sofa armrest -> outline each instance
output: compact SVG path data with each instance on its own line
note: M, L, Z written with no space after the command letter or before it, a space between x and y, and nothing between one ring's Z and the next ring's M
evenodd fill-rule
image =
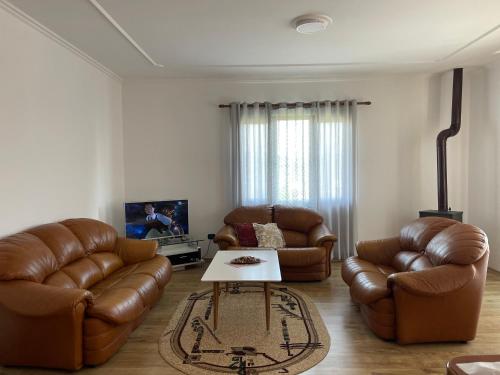
M401 344L442 341L471 341L476 336L486 272L478 269L473 265L461 266L448 264L420 271L406 272L391 275L388 279L388 285L392 290L395 306L397 341Z
M216 243L220 246L218 247L223 250L228 248L229 246L234 247L239 247L239 242L238 238L234 229L231 225L225 225L219 230L215 236L214 241Z
M411 294L423 296L440 296L460 289L473 280L475 276L475 269L472 265L466 266L453 265L449 264L447 265L439 266L419 271L394 273L388 277L388 283L389 287L395 285Z
M399 237L394 237L390 238L378 240L364 241L358 241L356 245L357 255L358 253L359 258L375 264L379 264L386 265L390 266L392 261L394 257L400 250L400 242Z
M15 280L17 281L0 282L0 306L20 316L31 317L40 317L52 315L59 315L71 313L79 303L92 304L93 296L91 292L81 289L64 288L51 286L23 280Z
M85 310L88 304L92 303L92 294L87 290L56 287L23 280L0 282L0 364L7 365L37 366L73 370L79 369L83 364L82 350L83 336L83 325Z
M155 256L158 248L158 242L154 240L145 240L131 239L120 237L117 240L115 247L115 252L124 262L127 265L133 264L151 259Z
M324 247L326 250L327 263L326 261L327 268L326 273L327 277L331 275L331 253L334 246L337 240L337 238L329 229L325 224L321 223L312 228L308 234L308 245L314 247Z
M326 225L322 223L312 228L308 235L308 242L309 246L316 247L328 247L331 249L337 240L337 238L329 229Z

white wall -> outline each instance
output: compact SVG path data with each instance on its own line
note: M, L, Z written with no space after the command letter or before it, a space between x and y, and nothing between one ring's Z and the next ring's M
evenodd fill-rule
M250 82L199 80L146 80L124 81L125 175L126 197L127 201L187 198L190 202L190 224L194 234L205 237L207 233L215 232L221 225L223 216L230 210L228 171L228 109L219 109L217 104L235 101L305 101L350 98L373 101L372 106L360 106L358 113L358 136L359 154L358 177L359 186L358 209L358 237L363 240L397 234L401 225L417 217L418 209L437 208L435 138L440 128L449 127L450 113L447 104L447 87L451 75L400 75L400 76L316 82ZM450 202L456 210L464 208L462 185L466 184L462 169L463 157L463 140L458 136L449 142Z
M470 221L484 229L489 237L490 247L490 267L500 270L500 154L498 150L500 143L500 60L475 71L473 77L473 85L471 89L471 106L473 110L470 115L470 135L469 142L470 156L468 169Z
M33 225L74 217L87 217L98 218L123 229L123 137L121 83L107 75L5 9L0 6L0 131L0 236L12 233Z

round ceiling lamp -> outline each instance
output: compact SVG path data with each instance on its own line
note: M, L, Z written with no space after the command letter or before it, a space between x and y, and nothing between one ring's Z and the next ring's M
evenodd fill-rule
M332 19L329 16L325 15L307 14L309 15L303 15L296 18L291 22L295 28L297 32L304 34L310 34L318 32L323 31L328 27L328 25L332 23Z

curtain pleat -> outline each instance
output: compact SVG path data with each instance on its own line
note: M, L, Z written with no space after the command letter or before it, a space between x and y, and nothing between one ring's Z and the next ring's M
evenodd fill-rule
M244 164L240 157L241 153L241 145L240 134L241 128L240 123L241 117L240 104L235 102L230 104L230 136L231 140L230 149L230 173L232 192L232 201L233 207L239 207L242 203L241 180L242 175L241 165Z
M356 161L355 122L356 102L314 103L309 109L298 103L295 108L288 108L284 103L274 110L269 102L263 108L259 104L231 103L231 129L232 133L231 158L233 197L233 205L280 204L298 206L314 209L324 217L325 222L338 237L338 242L333 252L333 259L344 259L354 254L355 231Z

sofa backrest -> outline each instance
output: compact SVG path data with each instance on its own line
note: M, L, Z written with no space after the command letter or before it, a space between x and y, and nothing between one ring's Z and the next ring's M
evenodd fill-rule
M0 280L25 280L63 287L87 288L101 280L116 269L123 267L123 262L113 251L115 246L117 234L114 228L104 223L90 219L72 219L66 221L38 226L0 240Z
M322 223L324 219L318 213L312 210L304 208L275 205L274 208L274 221L281 230L293 231L305 234L309 233L312 228Z
M400 246L403 251L409 251L421 253L425 250L427 245L432 238L445 229L452 225L458 223L457 221L450 219L439 217L423 217L412 222L401 229L400 234Z
M485 253L489 251L487 238L485 233L480 229L470 224L456 223L437 234L428 244L425 250L425 254L434 266L437 266L446 264L467 265L473 264L483 257Z
M257 206L243 206L235 209L225 216L224 221L225 225L233 225L239 223L256 223L265 224L269 223L273 221L273 207L268 205L261 205Z
M401 251L396 254L393 259L391 264L394 269L399 272L410 271L419 271L434 266L424 252L429 242L438 234L442 231L458 222L450 219L438 217L424 217L416 220L403 227L400 232L400 243Z
M488 249L487 237L482 230L477 227L446 218L434 217L424 217L416 220L403 228L400 234L400 241L401 251L393 257L392 265L398 272L407 271L417 271L440 265L451 264L465 265L474 263L480 259Z

